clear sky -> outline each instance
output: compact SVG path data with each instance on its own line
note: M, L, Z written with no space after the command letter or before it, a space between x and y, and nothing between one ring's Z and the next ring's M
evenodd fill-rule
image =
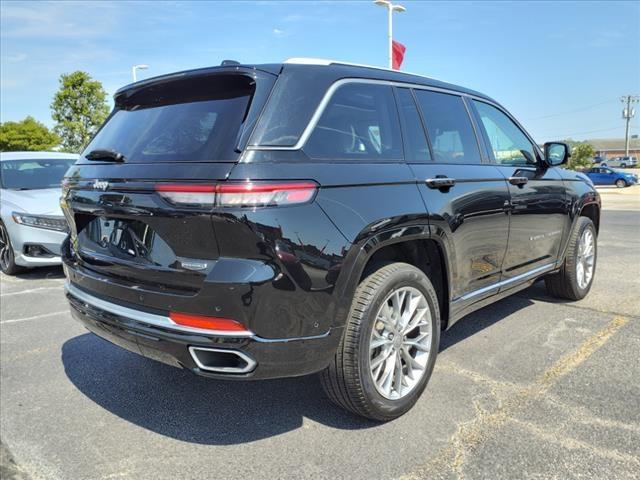
M309 1L261 2L33 2L1 1L0 47L1 61L1 121L18 120L29 114L48 125L52 124L49 107L61 73L83 69L102 82L110 95L119 87L130 82L132 64L150 64L150 70L138 72L140 78L181 70L218 64L224 58L250 63L275 63L290 57L320 57L383 66L387 63L386 36L386 11L369 1L313 2ZM625 94L640 94L640 2L588 1L560 2L403 2L408 12L394 15L394 37L408 47L402 70L434 77L484 92L501 102L518 118L539 142L568 137L576 139L623 137L624 128L619 97ZM640 104L631 132L639 134Z

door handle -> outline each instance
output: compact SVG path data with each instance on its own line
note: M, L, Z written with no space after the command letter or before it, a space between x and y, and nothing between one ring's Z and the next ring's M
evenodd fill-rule
M513 176L515 177L509 177L508 180L510 184L520 186L524 185L529 182L527 177L517 177Z
M428 187L432 189L443 189L453 187L457 181L455 179L448 177L437 177L435 178L428 178L425 182Z

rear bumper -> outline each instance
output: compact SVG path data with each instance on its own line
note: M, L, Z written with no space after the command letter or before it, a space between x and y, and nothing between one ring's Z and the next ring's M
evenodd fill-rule
M341 328L331 330L322 335L311 337L279 339L265 339L253 334L240 335L227 332L214 332L176 325L168 317L132 309L90 294L69 282L65 287L67 297L70 303L72 316L93 333L115 344L140 355L174 366L188 369L199 375L227 379L263 379L298 376L314 373L326 368L334 354L342 333ZM241 368L215 371L209 369L211 365L204 365L198 358L197 352L216 352L227 353L241 359Z

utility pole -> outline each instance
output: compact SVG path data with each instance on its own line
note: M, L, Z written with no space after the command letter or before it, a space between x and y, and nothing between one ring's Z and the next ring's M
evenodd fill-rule
M630 123L631 119L635 116L635 108L632 107L632 104L636 103L640 100L640 96L627 95L621 97L621 102L627 106L623 108L622 117L626 120L625 139L625 156L629 156L629 133Z

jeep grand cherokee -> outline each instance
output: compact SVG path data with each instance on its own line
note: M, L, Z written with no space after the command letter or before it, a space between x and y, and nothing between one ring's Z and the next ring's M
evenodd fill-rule
M280 65L224 65L163 76L128 85L115 93L115 109L64 179L62 204L72 231L62 251L67 278L66 290L73 315L95 334L141 355L206 376L242 380L297 376L319 372L325 391L334 402L364 417L389 421L410 409L427 385L438 352L440 333L465 315L528 286L543 276L550 293L573 301L585 297L593 282L600 211L599 196L584 175L558 168L571 155L565 143L547 143L542 151L516 120L498 103L481 93L425 77L385 69L295 58Z

